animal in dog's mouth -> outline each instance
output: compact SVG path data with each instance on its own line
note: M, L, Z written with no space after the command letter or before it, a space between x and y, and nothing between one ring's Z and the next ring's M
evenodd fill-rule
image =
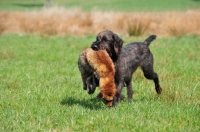
M100 95L99 97L104 99L106 102L107 106L113 106L113 98L115 97L117 89L116 88L114 79L115 71L115 67L111 59L108 54L105 50L101 50L95 51L90 48L88 48L82 52L79 57L79 63L78 61L79 67L79 69L83 77L85 76L84 74L88 72L91 73L89 77L91 77L94 81L94 74L99 80L100 91ZM83 81L87 80L89 78L83 78ZM88 70L89 69L91 70ZM87 84L87 81L86 82Z

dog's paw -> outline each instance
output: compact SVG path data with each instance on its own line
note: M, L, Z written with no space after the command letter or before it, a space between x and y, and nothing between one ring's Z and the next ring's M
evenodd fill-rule
M92 94L94 93L89 91L88 94Z
M122 100L126 97L122 94L120 94L119 99Z
M159 86L160 87L156 87L156 90L157 94L161 94L162 90L163 89Z
M119 101L124 99L126 97L122 94L117 92L116 95L116 99Z
M84 85L83 90L87 90L87 86L86 88Z
M114 107L118 104L118 100L117 102L118 98L116 97L114 97L112 102L112 106Z
M93 94L95 92L89 88L87 90L88 94Z
M97 93L99 94L95 97L98 99L101 99L102 98L102 94L101 93Z
M128 101L130 104L133 100L132 99L128 99Z

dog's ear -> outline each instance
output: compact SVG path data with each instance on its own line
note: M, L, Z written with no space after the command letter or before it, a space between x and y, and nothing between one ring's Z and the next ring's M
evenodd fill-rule
M117 57L121 51L121 49L123 44L123 40L119 37L117 36L119 35L113 34L112 39L113 37L114 43L114 50Z

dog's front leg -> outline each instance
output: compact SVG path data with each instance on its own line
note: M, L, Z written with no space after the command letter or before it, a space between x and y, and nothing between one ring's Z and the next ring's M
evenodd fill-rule
M117 89L116 100L115 98L116 103L117 103L125 97L123 96L125 95L121 94L124 84L124 83L125 82L121 81L117 84L116 85Z

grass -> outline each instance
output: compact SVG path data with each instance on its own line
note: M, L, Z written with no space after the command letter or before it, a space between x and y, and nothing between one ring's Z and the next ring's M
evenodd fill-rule
M18 35L8 34L0 36L0 92L0 118L0 131L84 131L163 131L191 131L196 132L200 130L200 122L199 118L200 106L199 98L200 92L200 77L199 73L200 69L200 51L200 44L199 46L200 37L196 36L191 36L164 38L160 37L151 44L150 47L155 59L155 69L159 76L163 92L160 96L156 95L153 82L149 81L144 78L139 68L134 75L133 82L134 92L134 100L130 103L126 99L119 104L116 108L107 108L103 102L95 99L99 89L92 95L88 95L82 88L82 84L77 65L77 59L79 54L84 48L89 47L91 43L95 40L95 36L76 37L68 36L63 37L53 36L51 37L43 35ZM132 41L143 41L146 37L129 37L121 36L124 40L126 44ZM126 96L126 88L122 91Z
M78 8L84 11L92 11L96 10L105 11L167 11L172 10L170 11L182 10L186 10L200 7L200 3L199 0L175 0L177 1L171 0L164 1L156 0L150 0L152 1L144 0L139 0L141 1L135 0L125 0L127 1L119 0L114 0L88 1L86 2L82 0L66 0L68 1L62 0L51 1L51 5L54 6L61 6L69 9L70 8ZM11 0L0 0L0 10L13 11L23 11L38 10L43 9L45 4L46 0L27 1L23 0L19 0L15 1Z
M200 108L200 73L200 60L199 45L200 37L194 35L199 35L199 12L200 0L173 0L163 1L153 0L149 1L141 0L128 0L125 2L120 0L100 1L91 1L83 2L80 0L62 0L52 1L52 8L48 9L44 9L45 0L29 1L19 0L15 1L7 0L0 0L0 87L0 131L10 132L15 131L107 131L188 131L198 132L200 129L200 122L199 118ZM95 36L89 34L95 34L107 28L119 33L126 44L132 41L143 41L150 34L158 34L158 39L153 42L150 47L155 59L155 69L159 76L163 92L160 96L156 95L153 82L145 79L140 69L137 70L132 81L134 89L134 98L132 102L128 102L127 98L114 108L107 108L103 102L95 98L99 90L98 88L93 95L89 95L83 89L80 74L78 70L77 63L78 55L84 48L89 47L91 43L95 40ZM80 37L68 36L70 35L87 35ZM126 95L126 89L124 89L122 94ZM177 36L168 38L163 36ZM9 34L11 32L19 35ZM58 5L59 8L53 8Z

